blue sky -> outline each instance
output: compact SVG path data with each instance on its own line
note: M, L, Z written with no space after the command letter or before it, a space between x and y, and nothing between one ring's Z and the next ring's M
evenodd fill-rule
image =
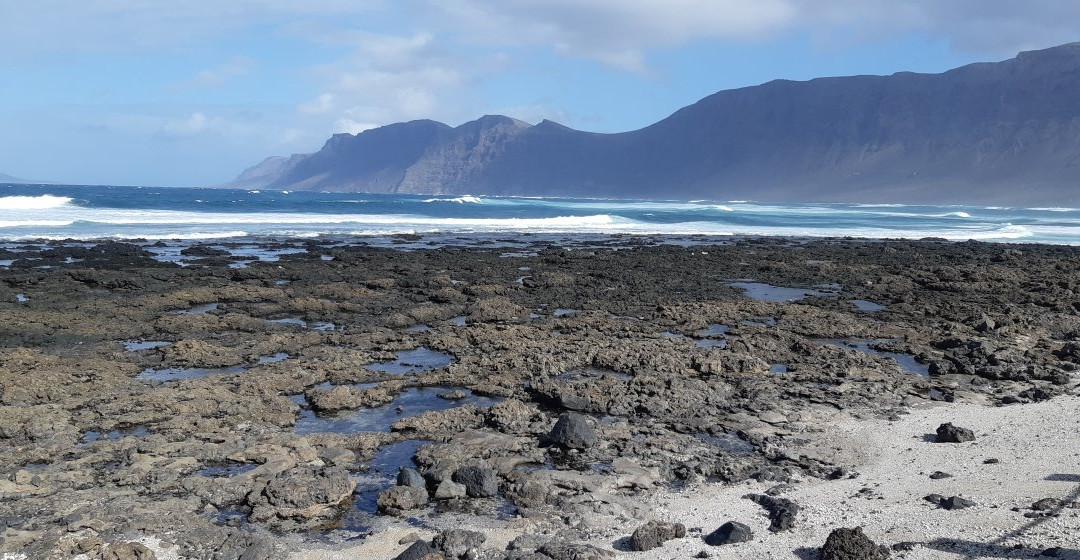
M201 186L224 182L267 156L316 151L332 133L351 132L405 120L430 118L457 125L485 114L504 114L534 123L546 118L583 130L613 132L641 128L717 90L750 86L778 78L803 80L819 76L943 71L969 62L1000 60L1028 50L1080 39L1080 3L1037 0L688 0L196 0L3 0L0 4L0 172L25 178L82 184Z

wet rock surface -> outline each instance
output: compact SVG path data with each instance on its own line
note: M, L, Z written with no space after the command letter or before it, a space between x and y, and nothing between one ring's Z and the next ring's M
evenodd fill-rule
M511 259L504 248L393 250L319 240L266 241L281 259L232 269L217 251L191 246L191 267L161 261L148 243L42 244L18 255L51 258L57 267L0 269L0 481L1 552L63 557L77 545L103 552L152 534L187 558L278 558L308 540L353 538L374 527L370 518L352 527L359 502L434 524L509 519L545 539L527 548L498 552L508 558L608 558L612 553L580 543L615 539L653 517L638 498L661 486L830 476L842 466L787 452L789 442L813 437L814 425L840 414L888 418L929 400L1023 405L1073 391L1080 362L1080 285L1075 280L1080 251L1069 247L1029 246L1006 255L1000 245L977 243L748 239L718 245L658 246L628 238L564 247L524 239ZM357 486L381 448L421 439L371 494ZM747 279L798 290L801 298L752 298L730 282ZM231 374L156 380L139 373L181 368L227 369ZM778 531L791 526L784 498L761 496ZM891 356L905 356L929 370L929 377L913 373ZM406 364L419 349L441 360ZM852 300L878 302L884 309L862 312ZM870 346L827 344L826 340L873 340ZM350 419L351 430L330 428L338 417ZM399 466L416 471L395 487ZM400 362L402 371L378 365Z

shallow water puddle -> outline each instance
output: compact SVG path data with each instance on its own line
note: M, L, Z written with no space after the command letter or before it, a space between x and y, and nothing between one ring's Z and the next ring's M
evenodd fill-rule
M870 312L875 312L884 311L887 307L867 300L859 300L850 300L850 303L854 305L859 311Z
M427 325L414 325L406 329L407 332L428 332L432 328Z
M396 478L400 469L404 467L416 467L413 457L418 449L422 446L433 442L426 440L409 440L380 447L371 461L366 464L367 470L353 477L358 483L354 493L354 509L368 513L375 513L377 509L377 496L384 490L396 484Z
M774 317L758 317L751 320L744 320L740 322L741 325L755 327L773 327L777 325L777 319Z
M870 346L888 341L874 340L848 339L816 339L820 343L846 349L856 350L868 354L891 358L905 371L929 379L929 365L921 364L915 360L912 355L877 350Z
M226 478L231 477L248 472L256 468L260 465L256 463L233 463L231 464L206 466L198 471L199 475L210 478Z
M553 315L555 317L563 317L572 316L577 314L581 312L581 310L575 309L569 309L559 308L554 310Z
M809 296L828 297L836 297L839 286L824 286L819 289L792 288L772 285L766 283L747 281L728 282L728 285L743 290L746 296L757 301L787 303L801 300Z
M719 324L709 324L706 329L701 330L695 333L695 339L694 343L696 347L705 349L712 348L726 348L727 344L727 340L725 336L730 329L727 325Z
M291 356L285 352L280 352L271 355L259 357L257 361L257 365L261 365L280 362L286 360Z
M93 443L100 440L115 441L127 436L140 437L144 437L149 434L149 430L144 427L135 427L121 430L115 430L107 432L93 431L89 431L84 433L81 439L82 445Z
M375 363L364 366L366 370L399 375L413 372L437 369L450 365L454 360L453 356L449 354L432 350L425 347L420 347L412 350L397 352L396 359L392 361Z
M187 309L173 310L168 313L172 314L187 315L204 314L218 309L220 304L215 302L216 303L210 303L194 307Z
M297 317L284 317L286 318L274 319L269 319L268 322L279 324L296 325L305 328L310 328L319 331L333 331L338 329L337 325L331 322L310 322Z
M169 368L146 368L137 375L139 379L158 381L175 381L199 378L214 375L229 375L242 373L248 370L251 366L244 364L223 368L187 368L183 367ZM256 365L262 365L284 361L290 357L288 353L281 352L270 355L261 356L256 360Z
M456 326L462 326L460 327L466 326L466 322L467 320L466 316L457 316L447 320L447 322L452 324Z
M29 301L29 299L26 295L22 293L19 293L15 295L16 302L23 303L25 303Z
M772 364L767 372L772 375L780 375L788 373L788 369L787 365L783 364Z
M5 267L5 268L9 267L13 264L14 260L12 259L0 259L0 267Z
M163 347L171 345L171 342L163 341L133 340L129 340L125 341L121 341L126 351L130 352Z
M248 369L245 365L238 365L226 368L149 368L145 369L138 374L138 379L157 381L175 381L199 378L214 375L228 375L242 373Z
M321 416L310 410L302 410L295 426L296 434L303 435L317 433L335 433L348 435L363 432L389 432L391 424L401 419L418 415L425 412L446 410L468 404L472 404L482 408L496 404L500 399L475 395L469 389L461 387L414 387L403 390L391 403L373 408L365 408L340 414ZM464 398L453 400L443 398L438 395L454 391L462 391Z

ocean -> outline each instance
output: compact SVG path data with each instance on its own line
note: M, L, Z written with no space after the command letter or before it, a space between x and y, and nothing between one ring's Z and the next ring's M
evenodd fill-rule
M1080 244L1080 208L1035 208L823 203L771 203L748 201L681 201L441 196L188 188L0 184L0 242L57 239L237 240L267 238L369 236L375 238L404 234L432 236L475 237L531 235L591 236L626 235L718 238L736 236L846 237L865 238L936 238L1021 243Z

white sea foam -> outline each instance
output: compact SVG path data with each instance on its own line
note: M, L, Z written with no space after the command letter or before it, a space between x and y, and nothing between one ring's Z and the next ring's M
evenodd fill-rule
M1044 207L1042 208L1030 208L1029 210L1043 211L1052 212L1080 212L1080 209L1076 208L1062 207Z
M944 215L944 216L949 217L971 218L971 216L968 212L960 211L955 212L951 212Z
M0 197L0 211L7 210L37 210L55 208L65 206L71 203L72 199L68 197L49 195L42 195L38 196L14 196Z
M714 209L726 212L732 212L735 210L731 207L726 205L717 205L713 206Z
M0 220L0 228L21 227L62 227L72 225L74 222L70 220Z
M480 197L469 195L464 195L453 198L432 198L424 200L425 203L440 202L450 202L462 204L466 203L479 204L484 202Z

